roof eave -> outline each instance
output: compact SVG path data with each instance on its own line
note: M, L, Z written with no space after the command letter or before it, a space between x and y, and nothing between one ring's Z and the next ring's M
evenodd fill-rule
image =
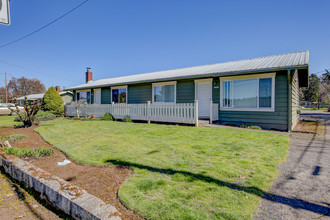
M79 90L97 88L115 86L124 85L128 85L140 83L145 83L160 82L173 80L188 79L202 78L211 77L216 77L234 75L243 75L247 74L258 73L274 71L278 71L292 69L307 69L307 71L309 67L308 63L303 65L291 66L275 68L269 68L254 70L247 70L228 72L224 72L220 73L218 72L206 74L194 75L183 76L179 77L165 78L160 78L156 80L147 80L135 81L120 83L110 83L100 85L92 86L88 86L88 85L81 87L75 88L77 87L71 87L63 90L66 91Z

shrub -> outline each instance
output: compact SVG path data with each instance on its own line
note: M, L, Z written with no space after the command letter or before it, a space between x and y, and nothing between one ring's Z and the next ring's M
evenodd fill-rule
M39 121L46 121L56 119L56 116L53 114L49 112L41 111L39 111L36 115L36 120ZM16 116L14 120L14 121L19 122L22 120L17 116ZM22 115L26 116L24 115L27 115L23 113Z
M54 152L55 151L51 149L47 149L42 147L38 147L34 149L24 148L19 148L11 147L13 148L3 147L3 150L9 155L14 155L18 157L27 157L38 158L52 155Z
M52 120L56 119L56 115L52 114L54 113L44 111L40 111L36 116L37 120L41 121L45 121Z
M107 121L114 121L114 119L113 115L109 113L107 113L103 114L100 118L100 120Z
M63 116L64 114L64 110L63 101L61 97L55 89L54 87L50 87L46 93L44 95L41 107L43 111L49 111L49 112L58 116Z
M10 135L5 138L5 140L9 141L9 142L22 140L22 139L26 138L26 135L24 134L12 134L14 135Z
M35 104L30 103L27 101L27 97L25 97L24 104L24 108L25 112L24 113L20 112L16 99L14 100L15 104L15 109L8 108L12 111L10 112L17 114L17 116L19 119L19 121L23 122L24 126L23 124L24 127L28 127L32 126L35 122L36 118L36 115L40 109L40 104L35 103Z
M297 114L301 115L299 114L301 114L301 110L299 110L301 109L297 110Z
M123 121L126 122L132 122L131 118L127 115L125 117L124 115Z

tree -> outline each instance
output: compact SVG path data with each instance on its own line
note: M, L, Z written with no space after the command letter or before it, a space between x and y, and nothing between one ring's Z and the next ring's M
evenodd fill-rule
M6 95L5 88L4 87L0 87L0 103L4 103L6 100L6 96L5 93Z
M34 94L43 93L46 91L45 88L44 84L39 80L37 79L29 79L24 77L18 78L13 77L9 82L8 85L8 91L10 98L12 98L29 95L30 94Z
M64 110L63 101L61 97L55 89L54 87L50 87L46 93L44 95L41 108L45 111L48 111L58 116L63 116L64 114Z
M15 109L9 108L13 113L17 114L21 122L23 122L25 129L26 127L30 127L35 123L36 117L36 115L40 109L40 105L39 103L29 104L26 97L25 96L24 105L24 109L25 111L23 113L19 110L18 105L15 98L14 102L15 104Z
M319 93L319 84L320 80L318 76L315 74L311 74L309 78L309 84L307 88L305 89L303 89L304 96L306 101L309 101L314 102L318 101Z
M326 105L330 105L330 71L329 73L326 69L327 73L323 74L320 78L320 101L326 103Z

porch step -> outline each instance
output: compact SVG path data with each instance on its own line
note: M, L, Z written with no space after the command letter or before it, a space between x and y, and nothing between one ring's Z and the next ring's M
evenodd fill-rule
M208 126L210 124L209 121L210 120L199 120L198 122L198 126L203 127L204 126Z

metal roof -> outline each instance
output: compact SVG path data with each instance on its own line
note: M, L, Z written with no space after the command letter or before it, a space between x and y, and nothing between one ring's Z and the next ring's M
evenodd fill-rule
M165 81L188 78L200 78L213 76L230 75L263 72L268 71L283 70L293 68L301 68L308 69L309 63L309 51L302 51L299 52L277 55L262 57L258 58L235 61L205 65L169 70L141 74L112 78L103 79L90 82L66 89L67 90L71 90L92 88L108 86L123 85L137 83L150 82Z
M27 97L27 100L34 100L43 99L43 97L45 93L40 93L42 94L32 94L24 96L23 96L15 99L18 100L25 100L25 97ZM73 92L63 91L59 93L59 95L63 95L67 93L71 93Z

